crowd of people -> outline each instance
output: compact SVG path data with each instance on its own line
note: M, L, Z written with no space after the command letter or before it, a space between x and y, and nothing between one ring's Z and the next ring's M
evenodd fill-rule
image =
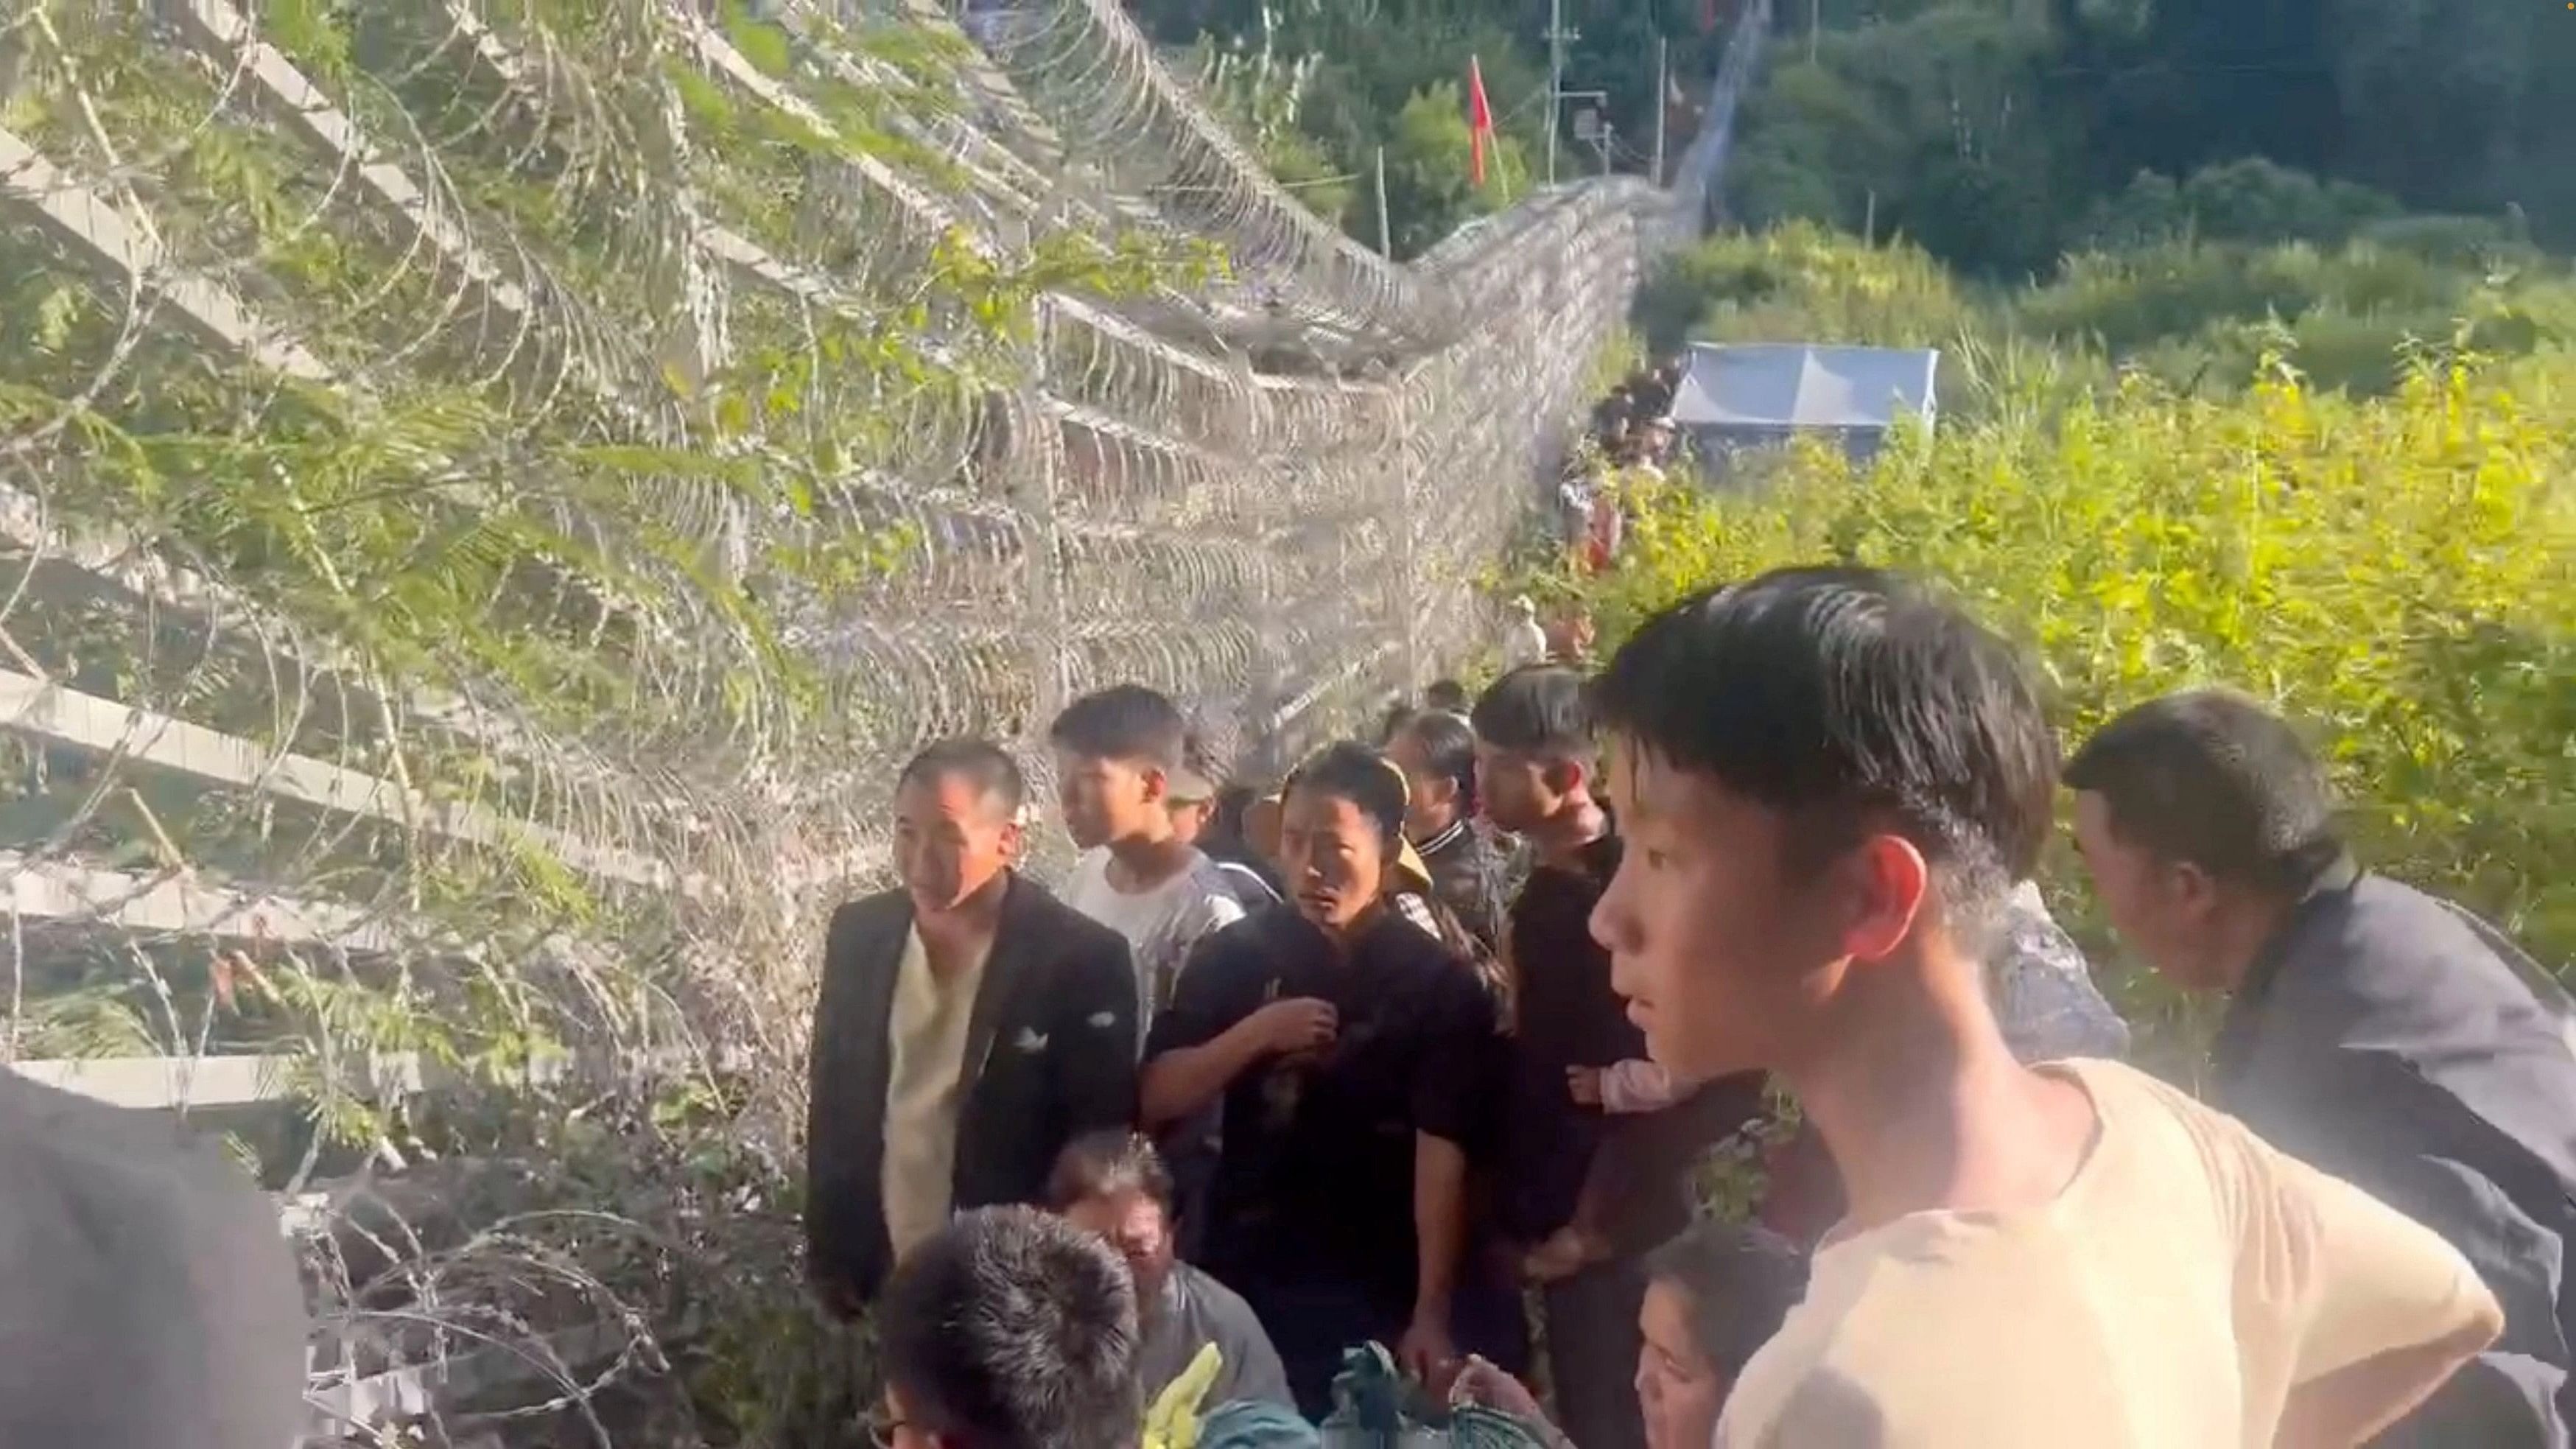
M815 1032L808 1223L817 1290L839 1312L873 1311L885 1350L884 1440L964 1449L1142 1444L1149 1403L1191 1398L1205 1442L1294 1443L1328 1415L1346 1351L1375 1341L1433 1391L1506 1409L1579 1446L2564 1445L2575 1404L2562 1254L2576 1210L2576 1059L2568 1001L2498 930L2353 861L2338 838L2322 769L2287 723L2236 695L2197 691L2140 705L2061 762L2026 663L1934 590L1868 569L1816 567L1711 590L1654 618L1597 669L1527 662L1472 699L1453 683L1307 759L1274 788L1224 778L1169 699L1126 685L1075 702L1053 727L1063 826L1084 851L1060 900L1017 870L1034 812L1012 758L986 741L936 745L904 770L894 797L900 888L844 908L833 926ZM2063 789L2102 907L2130 950L2176 986L2228 997L2208 1104L2119 1063L2130 1037L2031 882ZM1795 1099L1801 1130L1775 1158L1757 1224L1700 1219L1697 1164L1763 1114L1774 1090Z
M1581 1449L1843 1449L1847 1446L2565 1446L2575 1407L2567 1251L2576 1222L2576 1010L2540 967L2488 921L2366 868L2339 837L2324 771L2290 724L2241 696L2197 690L2139 704L2060 757L2025 661L1932 589L1866 568L1789 569L1692 597L1650 620L1597 668L1531 662L1472 697L1453 685L1308 759L1276 786L1226 779L1164 696L1129 685L1081 699L1053 723L1062 826L1085 850L1059 896L1021 872L1035 811L1013 756L981 739L934 744L901 770L891 812L900 885L836 911L815 1020L805 1228L818 1301L875 1332L879 1442L919 1449L1144 1449L1315 1444L1349 1350L1384 1345L1432 1397ZM271 1208L210 1150L7 1072L0 1077L0 1445L273 1449L296 1431L303 1314ZM2030 884L2066 793L2071 839L2118 936L2169 985L2224 1000L2204 1101L2119 1062L2129 1036ZM1794 1100L1803 1131L1776 1159L1756 1222L1700 1214L1699 1160L1779 1094Z
M1631 480L1660 481L1674 460L1678 436L1670 413L1688 367L1687 357L1674 357L1635 371L1594 406L1586 438L1567 458L1559 481L1558 506L1564 543L1582 568L1596 573L1609 567L1617 556L1628 524L1624 484Z

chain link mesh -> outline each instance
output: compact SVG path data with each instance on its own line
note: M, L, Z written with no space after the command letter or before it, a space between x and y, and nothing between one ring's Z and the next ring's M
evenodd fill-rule
M822 921L884 868L883 797L895 766L931 738L978 731L1013 743L1045 798L1044 723L1076 691L1132 679L1172 692L1232 751L1278 760L1477 647L1476 581L1555 459L1583 372L1624 314L1644 255L1697 224L1712 163L1696 148L1675 192L1617 178L1537 193L1406 266L1375 257L1295 204L1170 72L1112 0L1044 0L953 17L927 0L698 6L679 0L388 0L384 3L62 0L15 6L0 27L0 691L12 905L6 1051L15 1060L159 1058L168 1100L223 1104L226 1059L289 1075L321 1126L268 1174L301 1189L344 1143L400 1163L405 1129L385 1064L505 1080L571 1057L624 1074L721 1054L770 1121L794 1122Z

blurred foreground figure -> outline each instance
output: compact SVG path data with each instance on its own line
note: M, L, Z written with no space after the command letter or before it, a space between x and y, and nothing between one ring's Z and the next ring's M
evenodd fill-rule
M2152 701L2107 724L2068 765L2078 840L2108 915L2126 943L2177 987L2231 995L2216 1047L2215 1099L2279 1148L2354 1183L2438 1232L2468 1258L2506 1310L2505 1334L2384 1443L2494 1446L2567 1445L2576 1402L2568 1379L2576 1320L2564 1258L2576 1233L2576 1063L2568 998L2501 933L2455 906L2359 868L2335 831L2325 774L2288 725L2246 699L2197 691Z
M181 1145L159 1117L96 1104L0 1070L0 1446L41 1449L287 1449L303 1426L305 1318L297 1273L271 1204L213 1149Z
M1137 1373L1140 1340L1135 1292L1128 1266L1101 1238L1053 1215L1021 1206L962 1212L903 1259L886 1286L879 1323L886 1394L875 1442L903 1449L1133 1449L1141 1437L1144 1411Z

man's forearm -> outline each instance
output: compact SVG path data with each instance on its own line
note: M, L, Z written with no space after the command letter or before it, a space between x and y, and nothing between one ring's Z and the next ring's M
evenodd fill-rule
M1464 1248L1464 1209L1465 1155L1460 1145L1432 1134L1416 1132L1414 1209L1417 1238L1418 1270L1415 1316L1446 1323Z
M1261 1056L1260 1044L1247 1029L1248 1019L1200 1046L1176 1049L1152 1058L1143 1069L1140 1087L1140 1115L1147 1131L1159 1130L1204 1108Z

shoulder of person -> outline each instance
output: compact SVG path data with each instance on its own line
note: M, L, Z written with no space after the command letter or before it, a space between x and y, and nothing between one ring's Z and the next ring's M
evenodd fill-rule
M1191 899L1187 907L1189 923L1204 926L1231 924L1245 914L1236 886L1223 865L1204 852L1198 852L1184 874Z
M909 893L897 887L844 903L836 908L825 933L825 977L860 968L866 963L857 955L872 941L882 938L900 942L899 929L909 922L912 906Z
M1174 1269L1180 1288L1198 1307L1202 1315L1213 1327L1238 1333L1246 1329L1263 1332L1257 1315L1244 1298L1207 1271L1187 1262L1178 1262Z
M1206 970L1219 979L1244 974L1267 975L1283 954L1297 947L1296 934L1303 923L1288 906L1274 905L1240 915L1199 937L1193 945L1183 969L1184 977Z
M1107 847L1099 846L1081 852L1064 872L1059 889L1066 898L1078 898L1083 891L1105 887L1107 880L1107 868L1110 857Z
M2282 998L2336 1004L2346 1011L2481 1012L2517 1005L2523 997L2562 1015L2570 1008L2567 996L2502 932L2462 907L2388 877L2364 873L2350 888L2301 912L2283 945L2291 956L2274 989Z
M908 916L911 909L910 894L899 886L872 893L846 902L835 908L829 929L834 933L889 924Z
M1005 906L1005 928L1027 933L1042 945L1047 955L1061 962L1113 957L1124 963L1128 954L1127 939L1118 932L1084 914L1032 878L1014 872Z

